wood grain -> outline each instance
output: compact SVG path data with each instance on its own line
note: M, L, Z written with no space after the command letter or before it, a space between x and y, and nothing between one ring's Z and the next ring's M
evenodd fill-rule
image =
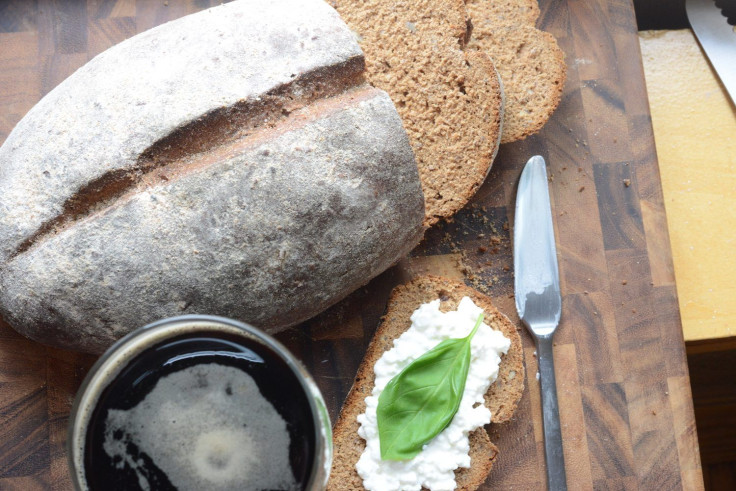
M460 278L492 296L500 309L518 324L514 306L512 240L515 189L522 166L531 155L542 154L548 162L563 293L563 318L555 349L569 485L572 490L666 489L702 489L703 483L664 210L632 4L627 0L542 0L539 24L555 35L566 54L568 78L560 107L540 134L503 147L486 182L473 201L451 221L430 229L421 245L405 260L321 315L277 336L309 367L326 398L332 418L336 417L393 286L425 272ZM210 6L210 1L89 0L85 1L0 1L0 142L38 99L98 52L126 38L160 23ZM64 444L68 414L75 391L95 358L49 348L27 341L0 321L0 489L70 489ZM545 489L545 477L540 402L533 342L524 334L528 387L512 422L488 428L501 453L484 489Z
M656 141L667 214L660 213L657 219L669 223L675 271L668 273L677 277L684 336L687 342L700 341L701 348L710 339L714 348L736 335L736 306L733 273L736 269L736 256L733 252L736 239L736 215L733 211L736 201L736 109L690 29L642 32L639 37Z

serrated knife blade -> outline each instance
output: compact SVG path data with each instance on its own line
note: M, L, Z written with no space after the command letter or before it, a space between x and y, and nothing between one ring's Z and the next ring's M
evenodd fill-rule
M705 51L712 65L728 93L733 103L736 104L736 33L733 26L729 25L726 18L713 0L686 0L686 9L689 21L698 40Z
M517 192L514 226L514 252L515 300L518 313L523 323L532 335L536 343L543 414L543 425L548 487L551 491L562 491L567 489L553 358L553 337L561 316L561 300L557 259L545 160L540 156L534 156L527 162L521 175Z

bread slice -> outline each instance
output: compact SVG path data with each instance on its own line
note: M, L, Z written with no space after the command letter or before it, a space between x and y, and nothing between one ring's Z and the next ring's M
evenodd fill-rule
M534 0L468 0L466 5L473 24L472 37L468 47L487 53L492 59L499 72L505 92L505 108L501 143L517 141L539 131L559 105L566 76L564 55L553 35L533 27L540 10Z
M485 322L511 339L511 346L508 353L502 357L497 381L491 385L485 397L485 403L492 413L492 422L501 423L510 419L521 397L524 387L524 369L521 339L514 325L493 306L490 298L459 282L433 276L424 276L395 288L390 297L387 311L369 346L333 431L334 457L328 490L363 489L362 481L354 467L365 447L365 442L358 434L359 424L355 418L365 410L365 398L373 391L374 379L373 368L377 360L393 345L393 341L411 326L410 315L422 304L438 298L442 299L440 308L444 311L456 309L459 302L464 296L470 297L486 313ZM474 490L484 482L498 453L483 427L470 433L470 444L471 468L456 470L457 489Z
M474 31L477 29L485 30L488 26L495 27L502 25L527 25L534 26L540 14L540 10L537 0L465 0L467 9L470 16Z
M357 36L366 58L366 77L371 84L388 92L398 110L408 134L416 158L425 198L425 225L432 225L441 218L451 216L465 205L481 185L489 171L500 141L503 105L502 89L491 59L482 52L466 52L462 49L468 37L468 19L463 0L440 1L436 0L328 0Z

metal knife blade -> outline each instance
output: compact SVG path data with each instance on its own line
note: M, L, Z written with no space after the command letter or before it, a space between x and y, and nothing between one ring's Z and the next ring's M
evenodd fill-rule
M534 325L536 334L546 334L555 328L559 322L561 311L561 302L555 240L551 214L545 160L540 156L534 156L527 163L522 173L517 193L514 234L514 255L516 306L520 317L526 325Z
M736 105L736 33L733 26L729 25L726 18L722 14L721 9L715 4L714 0L686 0L686 11L694 32L732 100Z
M514 227L515 306L522 321L534 338L536 343L543 414L543 424L548 487L551 491L562 491L567 489L553 358L553 336L559 322L561 313L561 300L558 268L545 161L541 156L533 156L527 163L521 175L517 193Z

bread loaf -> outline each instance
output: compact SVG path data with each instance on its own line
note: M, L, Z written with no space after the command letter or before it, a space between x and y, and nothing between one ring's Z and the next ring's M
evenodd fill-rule
M235 2L176 20L134 37L99 55L53 90L21 120L0 149L0 314L22 334L52 345L98 352L132 329L162 317L188 313L225 315L274 331L307 319L348 294L406 254L422 238L423 198L412 152L398 115L387 94L363 82L364 60L353 35L332 8L320 0L252 0Z
M485 404L491 410L493 423L503 423L511 418L523 393L524 381L523 349L520 336L513 324L493 306L490 298L458 282L434 276L424 276L395 288L391 294L387 311L370 344L358 370L354 384L347 397L333 431L334 456L328 491L355 490L365 489L355 467L365 447L365 442L358 434L359 424L356 417L365 411L365 398L372 393L375 377L373 369L375 364L382 355L393 346L393 341L411 326L411 315L421 304L441 298L440 310L444 311L455 310L463 297L467 296L485 311L485 322L493 328L501 331L512 343L507 354L502 357L497 380L491 386L485 396ZM455 470L458 490L476 490L486 479L498 452L484 428L478 428L469 435L471 468Z

